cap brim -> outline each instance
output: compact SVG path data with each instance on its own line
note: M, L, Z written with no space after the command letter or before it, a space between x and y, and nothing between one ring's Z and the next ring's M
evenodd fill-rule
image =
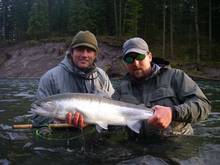
M80 44L76 44L71 47L74 48L82 46L90 48L97 52L98 51L96 47L90 44L86 43L78 43Z
M147 54L147 51L145 50L134 48L127 50L124 54L125 57L127 54L132 52L142 54Z

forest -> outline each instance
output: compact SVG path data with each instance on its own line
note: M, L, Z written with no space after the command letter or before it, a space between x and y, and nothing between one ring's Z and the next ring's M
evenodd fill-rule
M205 61L219 61L220 53L220 1L218 0L0 0L0 44L7 43L31 40L41 40L47 38L72 36L80 30L89 30L98 36L112 37L115 42L120 41L135 36L139 36L146 40L157 55L163 57L174 59L181 58L185 60L192 60L197 63Z

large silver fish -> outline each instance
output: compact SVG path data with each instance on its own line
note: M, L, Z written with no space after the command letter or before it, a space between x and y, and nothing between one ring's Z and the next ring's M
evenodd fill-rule
M101 129L107 129L109 125L117 125L121 126L126 125L138 134L141 127L141 121L149 118L153 114L152 110L143 106L117 101L101 97L102 96L97 96L93 94L73 93L64 93L66 94L61 94L50 96L44 99L39 100L32 104L31 111L32 112L37 114L43 116L65 120L66 114L69 112L75 113L77 111L81 113L84 117L85 122L91 124L96 124L97 131L101 131Z

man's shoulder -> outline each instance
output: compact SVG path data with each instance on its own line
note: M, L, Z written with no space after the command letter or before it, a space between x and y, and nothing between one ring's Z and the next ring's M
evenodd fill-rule
M101 67L96 67L97 71L103 73L107 74L106 73L103 69L99 68Z
M108 77L107 73L102 69L98 67L96 67L96 69L99 75L100 75L104 78Z
M54 76L58 74L62 69L59 65L56 66L46 71L41 77L42 78L44 78Z
M171 74L180 74L184 73L184 71L180 69L176 68L168 67L162 67L160 70L163 72Z

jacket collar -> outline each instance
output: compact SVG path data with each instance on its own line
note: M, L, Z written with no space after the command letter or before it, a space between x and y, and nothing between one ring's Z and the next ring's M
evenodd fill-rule
M143 83L143 82L148 80L152 78L158 74L163 67L160 67L159 65L152 63L152 71L150 75L145 78L141 80L138 80L136 79L128 73L125 75L124 79L130 80L132 83L140 84Z

